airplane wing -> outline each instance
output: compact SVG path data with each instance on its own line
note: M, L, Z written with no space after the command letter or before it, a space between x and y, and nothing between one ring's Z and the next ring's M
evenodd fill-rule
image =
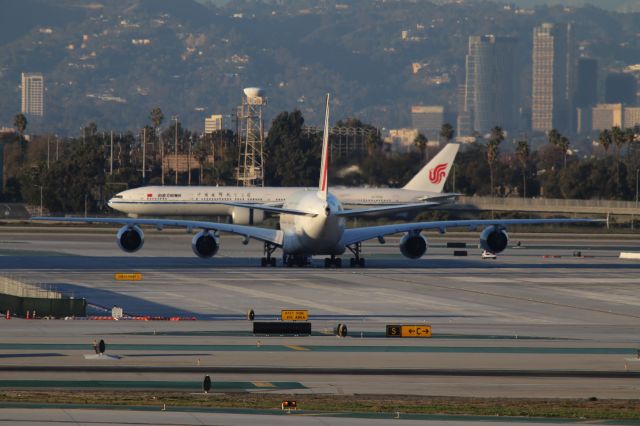
M443 233L447 228L458 227L466 227L473 231L476 227L496 225L500 226L519 225L575 223L600 223L606 221L601 219L505 219L503 220L463 220L405 223L377 226L345 229L343 236L342 243L346 246L367 240L397 233L408 232L418 232L429 229L436 229Z
M159 229L166 227L178 227L185 228L189 230L198 229L227 232L235 234L265 242L271 243L281 247L283 243L283 232L280 230L250 226L246 226L213 222L185 220L124 218L86 218L64 217L32 217L31 221L47 221L62 222L85 223L101 223L134 226L135 225L147 225L154 226Z
M225 205L234 207L238 207L250 209L260 210L271 213L288 214L293 215L314 217L317 216L317 213L303 211L294 209L290 209L279 207L273 204L252 204L235 202L221 201L211 201L207 204L214 204Z
M402 204L359 209L345 210L334 213L337 216L348 217L357 216L361 216L373 213L388 213L405 212L424 209L436 206L442 204L435 202L420 202L422 203Z

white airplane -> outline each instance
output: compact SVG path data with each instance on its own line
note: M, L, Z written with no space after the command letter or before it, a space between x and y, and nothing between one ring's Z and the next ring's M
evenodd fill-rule
M265 204L270 206L279 207L292 195L302 190L312 190L312 188L294 187L170 186L147 186L128 190L119 193L109 200L108 205L112 208L133 217L148 216L230 216L233 224L246 225L256 225L262 223L265 217L265 210L247 208L227 203ZM450 142L402 188L359 188L347 187L333 188L331 192L349 208L415 204L415 210L430 208L437 204L444 204L454 202L458 194L442 192L460 145Z
M451 227L462 227L474 229L480 226L486 227L480 235L480 245L484 250L494 253L500 253L507 247L508 241L506 226L528 224L571 223L603 222L595 219L522 219L500 220L461 220L405 223L345 229L345 218L366 212L402 211L414 205L385 206L356 210L344 210L339 199L328 190L328 164L329 94L327 101L319 184L317 189L303 189L295 192L285 199L281 207L233 202L229 201L228 205L242 207L280 214L280 230L241 225L189 220L122 218L71 218L37 217L32 220L93 223L110 223L123 225L116 234L117 245L126 252L135 252L143 246L144 235L140 225L150 225L160 229L167 226L182 227L188 230L201 229L192 239L192 248L195 254L202 258L210 258L216 254L220 245L219 232L227 232L243 236L245 245L251 238L263 242L265 255L261 260L261 266L275 266L277 260L272 255L278 248L283 250L283 263L289 266L307 264L312 255L325 255L325 266L341 267L341 259L337 257L349 250L354 256L351 260L351 266L365 267L365 260L361 255L361 242L377 238L380 243L384 243L384 237L391 234L404 233L400 241L400 250L403 255L412 259L421 258L427 251L427 240L420 232L430 229L436 229L442 232Z

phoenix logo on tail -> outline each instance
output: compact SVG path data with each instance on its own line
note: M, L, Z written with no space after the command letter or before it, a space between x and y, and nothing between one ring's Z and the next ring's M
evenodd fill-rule
M443 164L439 164L430 170L428 176L430 181L434 184L439 184L446 175L446 170L448 163L441 163Z

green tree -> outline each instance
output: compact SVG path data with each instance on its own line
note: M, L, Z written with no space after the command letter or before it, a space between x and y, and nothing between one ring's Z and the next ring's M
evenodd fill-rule
M414 139L413 144L419 149L421 158L421 161L426 161L425 153L426 153L428 143L428 139L425 135L420 132L419 132Z
M18 133L19 134L21 143L24 141L24 134L26 130L28 124L27 119L25 115L21 113L18 113L14 118L14 126L15 126Z
M376 131L371 131L367 132L364 139L364 143L367 149L369 156L373 155L381 149L383 142L378 131L377 132L377 128Z
M164 115L160 107L156 107L151 110L149 117L153 125L156 129L160 127L164 119Z
M611 146L613 142L612 135L611 131L609 129L605 129L601 131L599 135L598 142L603 148L605 150L605 154L608 153L608 150L610 146Z
M447 123L445 123L441 125L440 135L447 144L453 139L455 133L453 128L451 124Z
M268 185L279 186L317 186L320 164L321 134L310 134L303 131L304 119L299 109L292 112L282 112L274 119L265 142L267 163L265 174L265 179Z
M193 155L199 164L199 183L202 184L203 180L203 171L208 159L211 154L211 145L207 142L205 138L198 138L198 142L196 146L193 151Z
M523 182L523 198L526 198L526 181L527 167L530 155L530 149L528 141L525 139L517 142L516 151L516 156L521 167Z
M561 136L557 142L557 146L561 151L563 155L563 168L566 168L567 164L567 154L569 149L570 143L569 139L565 136Z
M486 157L490 170L491 196L495 195L494 194L494 164L498 157L499 153L499 147L500 143L504 140L504 131L500 126L496 126L491 129L490 135L487 141L487 150Z

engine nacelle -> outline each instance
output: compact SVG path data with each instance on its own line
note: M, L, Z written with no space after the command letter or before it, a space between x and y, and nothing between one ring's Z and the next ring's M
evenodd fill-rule
M136 225L132 226L125 226L121 228L118 232L116 236L118 247L122 250L126 252L131 253L135 252L142 248L144 244L144 234L142 230Z
M214 256L218 251L219 247L219 238L212 233L208 231L201 231L193 237L192 242L192 249L195 254L201 258L210 258Z
M483 250L496 254L501 252L505 250L508 244L508 235L505 229L501 227L497 226L490 226L483 230L480 236L480 245Z
M420 234L408 233L403 236L400 242L400 250L403 255L408 258L413 259L417 259L421 257L426 253L427 249L427 239Z
M231 214L232 222L239 225L254 225L261 224L264 220L265 215L263 210L254 209L238 207L234 207Z

